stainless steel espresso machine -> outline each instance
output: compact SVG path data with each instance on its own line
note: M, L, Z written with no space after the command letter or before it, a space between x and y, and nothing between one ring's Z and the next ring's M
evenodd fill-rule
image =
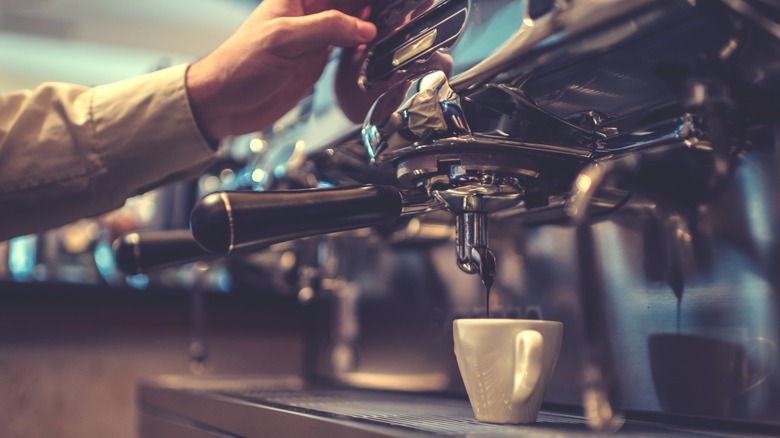
M126 270L137 271L192 259L214 259L287 275L271 292L296 294L306 315L305 374L287 379L159 379L140 386L143 436L468 436L575 435L601 433L660 435L778 435L780 426L778 241L780 114L780 5L769 0L399 0L375 6L371 13L381 33L372 45L336 52L310 96L272 128L253 137L252 155L236 174L236 187L207 194L192 210L191 235L131 233L118 242L115 253ZM452 319L487 316L563 320L564 344L540 419L533 426L497 426L473 421L452 352Z

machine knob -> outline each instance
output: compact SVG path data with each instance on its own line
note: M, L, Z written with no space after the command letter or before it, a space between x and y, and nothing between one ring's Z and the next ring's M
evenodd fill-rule
M202 248L195 240L189 230L167 230L165 231L154 231L132 232L121 235L114 241L112 246L117 268L129 274L138 274L169 265L179 264L214 256Z
M364 185L355 187L256 192L252 191L216 192L206 196L195 205L191 215L191 231L195 239L203 248L214 253L227 254L239 249L251 249L298 238L371 226L399 217L402 209L401 193L395 188L390 186Z

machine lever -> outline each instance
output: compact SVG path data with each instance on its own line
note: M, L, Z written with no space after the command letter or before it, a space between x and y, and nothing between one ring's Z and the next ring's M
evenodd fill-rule
M179 264L214 256L202 248L195 240L188 229L175 230L131 232L122 235L114 241L112 247L117 268L128 274L138 274L169 265Z
M225 191L209 194L196 204L191 215L191 231L196 241L204 248L213 253L228 254L241 249L249 249L303 237L372 226L399 217L402 213L402 195L396 188L388 186L366 185L346 188L273 191Z

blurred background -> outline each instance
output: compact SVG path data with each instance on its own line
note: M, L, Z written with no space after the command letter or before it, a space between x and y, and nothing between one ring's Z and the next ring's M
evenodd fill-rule
M201 277L209 314L193 315L191 288L197 268L191 265L150 278L145 276L125 277L112 267L109 247L112 229L168 227L178 219L166 214L194 196L197 180L129 201L125 208L105 217L86 220L61 229L0 243L0 437L136 437L135 383L144 377L170 373L247 373L260 369L272 373L299 373L300 362L297 306L288 297L234 290L228 277L218 269ZM140 0L130 1L68 0L0 0L0 93L32 88L45 81L71 82L90 86L123 79L207 55L241 23L258 2L233 0Z
M0 92L33 87L44 81L61 81L90 85L114 81L153 70L162 65L186 62L204 55L214 48L239 25L257 2L234 0L140 0L131 2L86 0L0 0Z
M197 179L168 185L131 199L119 210L0 244L0 437L137 437L139 416L148 431L166 422L209 427L225 410L179 412L166 405L168 391L137 393L138 382L162 375L206 376L191 380L215 385L210 376L261 374L265 376L302 375L353 387L442 392L466 400L451 345L453 318L490 315L561 320L568 328L547 401L578 407L583 371L600 364L607 379L615 378L626 411L652 414L691 415L689 407L665 406L660 388L701 396L691 406L716 400L703 421L718 419L766 426L777 436L780 376L776 370L779 308L775 214L778 204L776 95L780 94L780 34L764 34L762 15L742 16L733 7L770 1L580 1L575 13L566 9L562 29L526 23L523 10L532 3L556 14L553 1L490 0L464 1L401 1L409 9L447 5L425 19L450 23L450 9L469 3L469 25L443 54L453 58L453 75L462 74L493 52L517 58L517 63L497 63L487 70L494 77L467 92L466 119L474 129L496 148L496 154L473 150L469 134L419 155L402 141L381 167L369 167L369 151L357 137L358 127L335 103L341 52L334 51L321 79L293 110L262 132L222 140L213 166ZM392 167L403 157L406 174L456 193L479 177L476 189L503 190L505 174L518 181L508 195L526 194L526 203L504 208L490 219L491 246L500 263L488 304L479 277L463 273L454 262L455 216L443 210L370 229L298 240L250 252L131 275L119 271L111 242L128 232L168 231L189 236L189 212L200 197L218 190L279 190L352 186L359 183L405 186ZM244 21L259 0L0 0L0 93L33 88L47 80L93 86L196 60L210 52ZM622 182L623 161L616 161L617 182L600 198L579 197L613 213L594 224L592 238L567 222L565 207L578 198L570 184L582 175L593 184L584 155L597 145L595 159L636 154L642 177ZM685 362L693 371L712 370L713 380L735 383L718 398L654 376L653 363L676 365ZM674 350L654 352L649 341L671 335L707 345L712 338L725 343L723 360L682 360ZM503 43L525 27L554 33L529 47L543 56L528 56ZM396 1L385 4L375 19L389 28L407 16ZM251 384L224 388L235 396L223 406L245 405ZM408 94L433 90L428 75L400 90ZM728 173L712 158L717 144L728 157ZM197 400L212 397L187 388L170 392ZM121 260L137 260L141 251L132 243ZM561 37L574 28L591 36L567 40ZM703 90L713 93L692 104L687 99ZM627 202L626 191L641 190Z

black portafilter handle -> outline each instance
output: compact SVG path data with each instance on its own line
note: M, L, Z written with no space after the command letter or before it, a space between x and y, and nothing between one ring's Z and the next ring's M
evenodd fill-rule
M131 232L123 234L114 241L112 247L117 268L128 274L138 274L148 272L155 269L207 258L213 258L215 255L203 249L195 240L189 230L182 229L180 230L150 231Z
M399 191L391 186L364 185L344 188L273 191L229 191L217 192L207 195L196 204L191 215L191 231L195 239L203 248L214 253L227 254L238 250L255 248L303 237L373 226L400 217L403 201Z

